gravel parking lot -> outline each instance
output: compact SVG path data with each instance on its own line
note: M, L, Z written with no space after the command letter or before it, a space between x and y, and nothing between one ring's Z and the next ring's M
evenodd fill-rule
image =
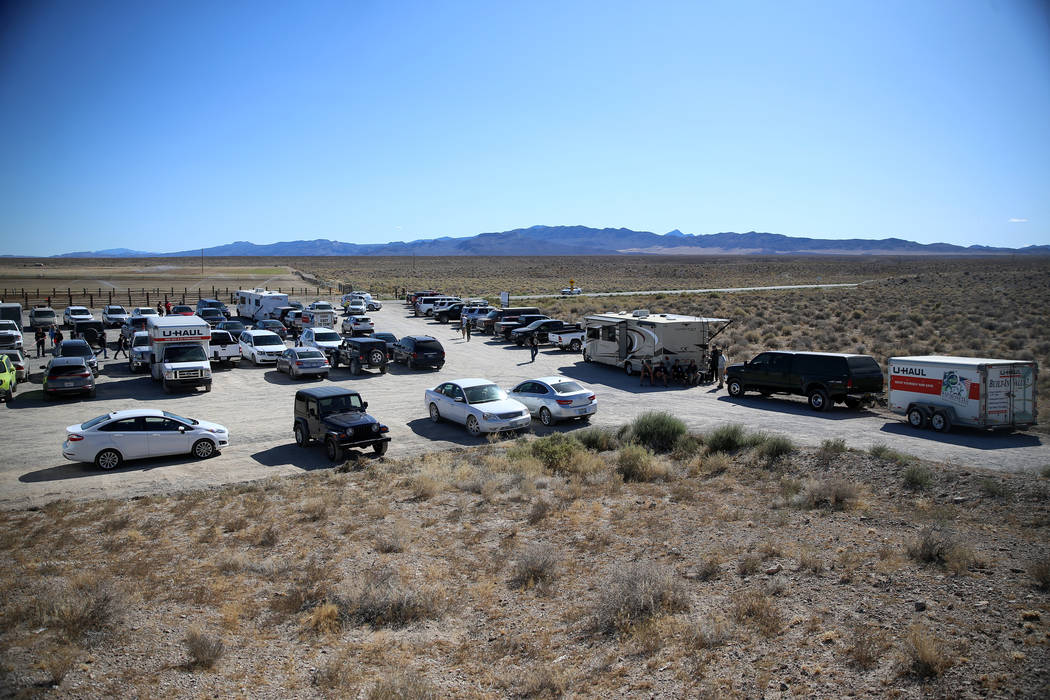
M27 507L62 498L129 497L263 478L331 466L320 447L303 450L292 439L292 398L296 388L313 380L294 381L270 367L216 368L212 393L167 394L146 375L130 373L124 358L103 360L96 398L46 401L40 388L40 368L47 360L31 359L32 378L2 410L6 451L0 462L0 508ZM460 426L431 423L423 406L423 392L446 378L484 376L508 389L522 379L561 373L588 385L598 395L599 409L591 424L617 427L645 410L669 410L698 432L729 422L786 434L800 444L817 445L826 438L843 438L851 448L864 449L881 442L906 453L952 464L1012 471L1033 471L1050 464L1050 451L1039 433L993 434L959 429L947 435L913 431L898 417L881 410L850 410L840 407L822 414L812 412L801 397L731 399L725 392L706 387L638 387L638 380L608 366L584 364L580 355L545 347L531 364L528 350L476 335L466 344L457 328L412 316L400 303L391 301L379 312L370 313L378 330L401 335L432 334L445 346L447 363L441 371L412 371L395 364L385 376L373 371L354 378L344 366L332 372L328 381L358 390L369 403L369 412L391 427L390 458L480 443ZM214 459L166 458L132 462L113 472L100 472L91 465L67 462L60 453L65 427L109 411L146 405L221 423L231 430L231 446ZM584 425L574 421L553 429L574 430ZM535 423L537 433L548 430Z

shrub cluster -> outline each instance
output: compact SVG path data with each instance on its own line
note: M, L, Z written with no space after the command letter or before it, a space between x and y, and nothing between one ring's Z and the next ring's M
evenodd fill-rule
M685 589L673 570L656 565L644 563L632 565L618 571L608 578L602 587L602 592L591 618L591 630L607 633L617 631L624 632L634 625L663 613L674 613L689 609L689 599Z

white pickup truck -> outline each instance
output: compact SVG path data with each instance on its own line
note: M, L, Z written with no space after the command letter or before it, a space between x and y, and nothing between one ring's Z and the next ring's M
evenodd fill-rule
M209 344L210 350L210 362L215 363L220 363L227 366L232 364L239 363L241 357L238 339L234 338L228 331L222 330L212 330Z
M574 352L579 352L583 348L585 331L581 329L570 330L550 332L548 336L551 343L563 350L570 350Z

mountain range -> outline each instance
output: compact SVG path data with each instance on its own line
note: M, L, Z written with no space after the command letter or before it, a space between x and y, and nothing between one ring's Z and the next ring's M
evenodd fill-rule
M664 234L620 228L599 229L582 226L533 226L524 228L457 238L446 237L375 244L355 244L325 239L303 240L264 244L241 241L202 249L205 256L475 256L537 255L548 256L644 254L653 255L994 255L1009 254L1050 255L1050 245L1011 248L974 245L967 247L944 243L922 244L897 238L830 240L759 232L702 234L686 234L676 229ZM96 257L185 257L202 255L201 249L170 252L150 252L117 248L67 253L51 257L91 258Z

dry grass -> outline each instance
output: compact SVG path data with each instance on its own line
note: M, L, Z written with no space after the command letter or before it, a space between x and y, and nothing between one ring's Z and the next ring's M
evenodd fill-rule
M194 669L211 669L222 656L225 650L224 642L220 638L209 636L198 629L194 628L188 632L183 640L189 656L188 667Z
M771 597L762 591L754 588L737 592L732 595L732 616L739 624L754 625L764 636L770 636L775 634L780 630L782 623L780 614Z
M624 481L647 482L667 479L670 472L667 464L646 447L638 444L629 444L619 450L616 460L616 470L623 477Z
M926 679L939 676L952 666L955 661L946 647L944 642L922 627L916 625L907 636L904 652L904 665L907 670L918 678Z
M634 625L658 615L679 612L689 608L689 600L683 586L673 571L653 564L638 564L628 566L608 576L604 583L598 602L592 613L590 628L595 631L605 633L617 631L624 633Z
M558 563L558 556L554 549L548 545L542 544L537 544L530 546L520 553L515 562L510 582L511 586L517 588L532 588L538 586L548 586L555 576Z

